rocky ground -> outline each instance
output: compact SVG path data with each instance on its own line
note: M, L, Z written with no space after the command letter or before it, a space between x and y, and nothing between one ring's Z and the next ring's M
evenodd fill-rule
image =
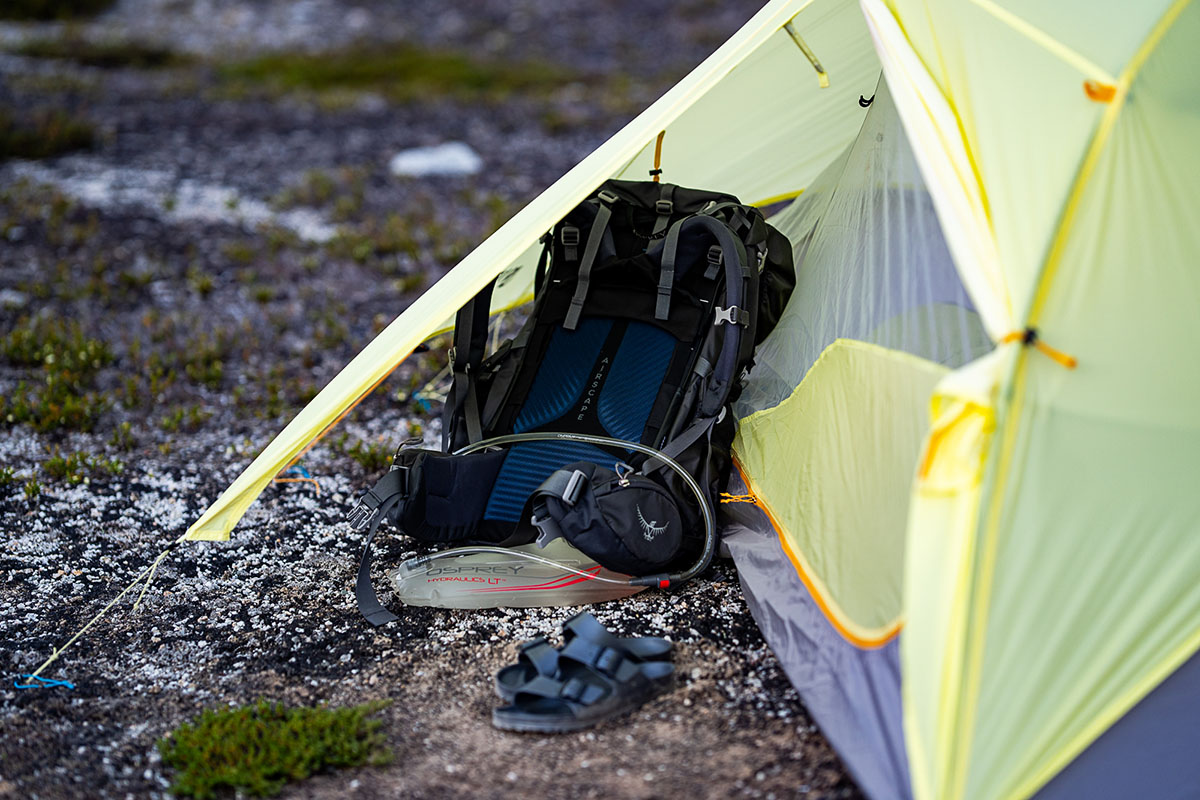
M567 609L456 611L405 607L400 623L372 631L358 618L350 592L359 542L342 520L354 497L382 471L395 443L414 433L436 441L436 387L420 392L445 362L439 349L411 359L302 462L316 482L281 483L267 490L228 542L184 544L164 560L137 611L127 598L59 658L46 675L72 681L76 689L16 690L11 679L36 667L188 526L304 403L385 324L493 229L705 56L757 9L752 2L408 2L317 0L122 0L94 21L0 24L0 117L38 125L42 142L57 141L73 121L87 146L47 158L0 160L0 670L0 797L162 797L170 781L154 750L157 739L204 708L264 699L343 706L381 698L393 765L322 776L287 788L288 797L570 797L858 797L857 791L808 716L752 622L728 562L677 592L644 594L591 609L622 634L664 634L678 642L678 688L629 717L581 734L547 737L500 733L490 726L491 673L513 658L515 643L539 633L554 634ZM405 148L461 141L482 158L482 171L460 176L400 177L388 170L392 156ZM407 47L413 80L394 78L314 77L306 51L366 64ZM377 544L377 564L394 564L410 553L404 541L384 533ZM488 79L437 80L464 60L495 65ZM289 69L301 76L286 86L273 77ZM84 57L103 44L110 57Z

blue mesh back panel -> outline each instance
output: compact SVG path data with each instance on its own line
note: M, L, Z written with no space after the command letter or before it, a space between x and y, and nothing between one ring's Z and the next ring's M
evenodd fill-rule
M584 443L564 441L518 443L511 447L495 483L484 515L485 519L515 522L521 519L521 512L530 495L549 475L562 466L577 461L589 461L611 467L614 460L612 456L593 446Z
M611 437L636 441L640 439L673 353L676 339L670 334L649 324L632 322L628 327L603 388L597 407L597 413L601 423Z
M574 332L559 328L554 331L533 384L513 425L513 432L518 433L538 428L564 415L572 406L582 390L603 344L612 327L611 319L585 319Z
M669 365L676 342L672 335L646 323L630 322L615 354L596 403L596 414L604 433L615 438L639 441ZM576 409L614 322L607 319L584 319L575 331L555 329L530 391L513 426L514 433L535 430L579 430L572 425L555 426L555 422ZM555 470L573 461L589 461L611 467L612 455L583 443L549 441L513 445L497 477L484 515L486 519L517 522L529 495Z

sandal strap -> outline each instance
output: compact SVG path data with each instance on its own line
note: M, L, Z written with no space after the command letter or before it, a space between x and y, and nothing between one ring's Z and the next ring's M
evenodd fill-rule
M563 641L568 643L576 639L584 639L598 645L610 647L631 656L636 660L668 658L673 646L668 640L657 637L638 637L624 638L615 636L588 612L580 612L563 623Z
M561 698L584 705L590 705L609 694L609 690L602 686L590 681L586 681L577 676L571 678L563 684L560 693Z
M559 654L544 637L538 637L521 644L519 651L518 662L524 662L532 666L537 674L552 676L557 671Z
M611 693L612 687L594 680L586 680L576 675L564 681L541 675L524 684L517 693L513 701L514 705L521 703L523 698L538 697L563 700L582 705L590 705Z
M598 644L611 647L621 647L621 640L613 635L590 613L585 611L576 614L563 623L564 641L569 641L579 638Z
M577 662L596 672L620 682L628 681L636 672L636 664L628 659L627 653L619 649L579 638L574 638L559 650L559 659Z
M523 642L518 646L518 650L522 653L527 650L542 645L549 645L550 643L548 639L543 635L539 635Z

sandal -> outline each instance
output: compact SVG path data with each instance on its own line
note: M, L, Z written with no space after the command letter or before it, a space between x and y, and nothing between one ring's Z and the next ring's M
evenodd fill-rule
M520 644L517 663L504 667L495 675L494 686L496 694L505 701L512 702L515 693L525 684L539 676L554 677L558 670L558 651L554 649L545 637L540 636Z
M636 662L614 648L598 646L576 637L560 651L558 677L538 675L517 690L510 705L493 710L493 726L505 730L527 732L558 733L583 729L633 710L670 687L675 665L665 661Z
M674 644L660 637L640 637L622 638L614 636L588 612L580 612L563 623L563 648L568 647L572 641L579 639L616 650L634 662L669 660ZM520 645L517 663L502 668L495 676L494 686L496 694L502 699L511 703L517 691L525 684L539 676L556 678L559 651L553 649L545 637L537 637Z

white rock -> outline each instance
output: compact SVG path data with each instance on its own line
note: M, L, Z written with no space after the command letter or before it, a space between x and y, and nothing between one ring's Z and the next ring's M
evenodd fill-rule
M399 152L391 160L389 166L391 172L398 176L469 175L478 173L483 167L483 160L471 147L461 142L449 142L440 145L410 149Z
M0 306L7 308L19 308L25 306L28 302L28 296L20 291L6 288L0 291Z

